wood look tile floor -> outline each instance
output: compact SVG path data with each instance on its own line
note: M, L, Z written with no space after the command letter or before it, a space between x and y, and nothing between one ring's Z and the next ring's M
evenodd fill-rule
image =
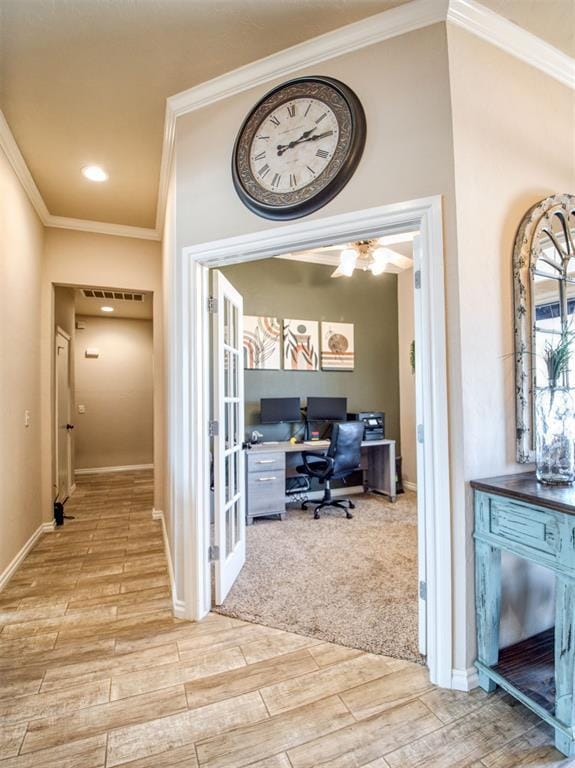
M313 768L512 768L517 765L538 768L569 765L552 747L552 733L528 711L500 692L489 696L478 690L468 694L438 690L429 684L425 668L397 659L374 655L214 614L198 624L173 619L160 523L151 519L152 473L136 472L83 477L66 509L76 520L67 520L63 528L42 537L0 595L0 768L160 768L174 766L193 768Z

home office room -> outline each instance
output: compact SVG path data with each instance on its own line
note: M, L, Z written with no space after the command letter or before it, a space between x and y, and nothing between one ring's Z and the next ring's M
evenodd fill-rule
M232 353L224 349L224 452L233 451L231 435L243 425L244 451L238 447L238 467L228 455L223 468L225 501L234 499L234 472L245 472L245 501L231 506L236 528L245 521L246 561L228 595L216 595L217 611L235 618L397 658L420 660L422 647L418 616L418 538L414 310L413 231L360 241L329 244L309 250L225 266L211 279L224 283L242 300L241 371L236 371ZM218 306L226 337L239 345L239 316ZM235 411L234 394L242 400ZM243 388L233 389L243 376Z

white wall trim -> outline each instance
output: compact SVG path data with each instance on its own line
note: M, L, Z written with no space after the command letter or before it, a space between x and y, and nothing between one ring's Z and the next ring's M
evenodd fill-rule
M174 282L178 288L171 306L174 326L173 345L169 368L170 381L179 383L174 392L171 419L177 427L172 436L174 486L177 490L170 512L174 539L185 543L174 556L174 567L186 618L200 620L211 607L208 554L210 498L208 464L209 444L208 440L209 396L207 382L209 343L207 307L208 267L273 256L280 252L321 246L328 242L369 238L397 232L419 230L422 254L420 304L421 329L417 326L425 356L417 367L424 383L422 409L426 438L424 446L425 487L420 479L420 494L426 509L425 524L426 558L430 564L427 575L427 654L432 682L446 688L452 686L452 639L451 506L448 462L442 460L449 452L448 429L444 278L441 197L436 196L280 226L246 235L183 248L174 265Z
M575 60L566 54L525 29L517 25L474 0L450 0L447 13L447 20L541 71L570 88L575 90Z
M30 537L0 575L0 591L4 588L24 560L29 551L33 548L38 539L45 533L53 531L55 523L55 521L48 523L44 523L39 526Z
M131 465L111 466L103 467L81 468L76 469L74 473L76 476L87 475L102 474L118 472L138 471L154 469L154 464L141 464L137 465Z
M184 618L181 601L176 599L176 591L173 564L171 554L170 545L165 522L164 512L153 507L152 512L152 519L160 521L161 526L168 572L170 583L173 611L176 618Z
M57 216L49 214L43 222L48 227L69 229L100 234L159 241L162 235L154 228L147 228L121 224L111 223Z
M479 686L479 679L477 670L474 666L466 669L452 669L452 689L460 691L468 692Z
M406 480L402 481L404 489L415 492L417 492L417 484Z

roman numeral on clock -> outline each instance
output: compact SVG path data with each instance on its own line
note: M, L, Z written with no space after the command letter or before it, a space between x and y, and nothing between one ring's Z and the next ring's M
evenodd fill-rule
M270 119L270 123L271 121L276 127L280 125L280 121L276 116L272 116Z
M265 165L261 167L258 171L258 175L262 178L266 178L264 177L271 171L270 166L266 163Z
M325 159L329 156L329 152L323 149L318 149L316 153L316 156L322 158L320 159Z
M275 173L271 183L272 188L273 187L277 187L279 184L281 178L281 174Z
M319 124L327 115L327 113L325 111L323 114L318 117L315 121L316 124Z
M292 104L287 106L288 115L292 118L295 117L296 111L296 106Z
M263 160L266 155L266 151L263 151L254 156L253 160L256 161Z
M297 178L295 174L290 174L290 187L294 187L297 186Z

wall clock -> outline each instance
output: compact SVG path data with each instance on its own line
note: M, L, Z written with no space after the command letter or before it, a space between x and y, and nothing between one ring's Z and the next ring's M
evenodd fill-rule
M235 189L246 206L256 214L269 219L290 219L302 217L324 206L338 194L351 178L360 160L365 145L366 131L365 115L359 99L346 85L331 77L299 77L274 88L257 103L240 128L233 151L232 173Z

